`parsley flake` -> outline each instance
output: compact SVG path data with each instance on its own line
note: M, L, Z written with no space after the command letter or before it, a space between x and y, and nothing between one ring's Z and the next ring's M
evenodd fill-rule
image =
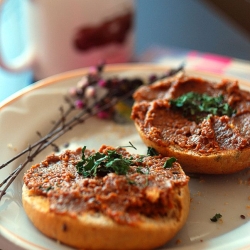
M85 177L88 177L103 176L109 173L115 173L119 175L126 175L128 171L131 164L133 163L132 158L131 159L125 158L114 150L108 150L107 154L97 152L94 154L87 157L85 155L86 146L82 148L82 159L77 163L76 168L79 174L81 174Z
M217 222L222 216L221 214L217 214L217 213L211 218L209 219L213 222Z
M229 104L225 102L223 97L222 95L215 97L210 96L204 93L202 94L197 93L193 92L189 92L181 96L176 99L170 101L172 109L177 109L182 111L185 117L189 117L191 119L199 119L199 120L204 118L208 115L217 115L219 116L226 115L230 117L236 112L233 108L229 106Z
M166 168L171 168L174 162L176 162L176 158L172 157L170 158L164 163L163 167Z
M137 173L144 174L144 172L143 172L141 167L137 167L136 170Z
M147 155L150 156L156 156L160 154L154 149L155 148L150 147L148 147L147 151Z

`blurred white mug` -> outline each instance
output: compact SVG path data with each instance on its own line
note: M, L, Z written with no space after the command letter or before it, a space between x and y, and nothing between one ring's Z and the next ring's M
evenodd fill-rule
M12 72L19 72L30 68L34 73L34 79L38 80L62 72L83 67L95 65L103 61L107 63L122 63L131 61L134 47L134 0L26 0L22 1L24 13L27 21L28 43L22 54L13 60L9 61L5 60L1 51L0 56L0 66L6 70ZM4 1L0 1L2 5ZM2 50L1 44L0 49Z

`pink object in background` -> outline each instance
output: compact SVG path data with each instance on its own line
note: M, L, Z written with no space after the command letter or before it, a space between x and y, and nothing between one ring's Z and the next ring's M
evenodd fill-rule
M208 53L203 53L195 51L192 51L187 54L187 60L190 67L194 70L203 71L207 71L219 74L223 74L230 65L232 61L232 59L228 57L221 56Z

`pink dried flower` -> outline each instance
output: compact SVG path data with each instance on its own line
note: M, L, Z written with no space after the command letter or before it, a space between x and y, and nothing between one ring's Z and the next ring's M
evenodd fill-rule
M78 109L82 109L84 106L84 102L81 100L76 100L75 103L75 107Z
M88 84L88 80L86 76L85 76L83 77L82 78L82 79L78 81L77 86L77 88L83 89L83 88L87 87L89 83Z
M77 91L75 87L73 87L69 89L69 94L73 97L77 95Z
M110 117L110 113L106 111L100 111L99 113L98 111L97 117L101 119L109 119Z
M90 98L95 96L96 92L95 88L92 86L88 86L85 91L85 96L86 98Z
M105 87L106 85L106 81L104 79L100 79L98 82L98 85L101 87Z
M90 67L89 70L89 74L92 75L97 75L98 72L96 67Z

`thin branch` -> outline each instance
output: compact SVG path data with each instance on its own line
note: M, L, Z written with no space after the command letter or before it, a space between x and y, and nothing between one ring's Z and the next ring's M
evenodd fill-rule
M71 99L66 96L65 101L68 105L66 112L62 106L59 109L61 116L53 125L49 133L47 133L43 138L40 132L36 132L41 138L36 142L28 147L11 159L3 164L0 165L0 170L7 166L12 162L16 160L26 153L28 153L26 160L22 163L7 177L0 183L0 188L5 187L0 190L0 202L9 187L24 168L28 163L32 161L37 155L50 145L56 147L54 142L68 131L74 128L75 126L84 122L91 117L95 116L99 112L107 110L113 107L119 101L127 99L131 96L134 91L142 81L137 79L131 81L132 85L131 87L131 83L126 91L118 85L113 86L113 81L109 79L107 82L110 84L108 93L104 96L98 99L95 95L94 98L94 102L81 110L74 116L72 118L68 118L75 109L75 105L72 103ZM98 70L97 75L87 75L87 79L89 80L89 86L96 85L99 78L103 67L98 66L97 68ZM157 78L161 79L164 77L168 77L174 75L183 70L183 64L179 68L171 70L166 74L162 77ZM114 83L117 84L117 79L115 79ZM85 100L87 104L89 100Z
M106 104L100 109L92 110L92 112L81 111L78 115L74 116L71 120L64 124L60 127L56 126L57 128L48 135L47 135L36 143L30 146L21 153L20 152L19 157L22 155L28 152L29 152L29 154L26 160L21 164L5 179L0 183L0 187L5 186L1 191L0 189L0 201L5 194L7 189L8 189L11 184L28 163L32 161L35 156L37 155L59 138L74 127L79 124L85 121L89 118L94 116L99 112L107 109L113 106L117 103L118 100L126 99L132 93L128 93L123 96L123 97L119 99L117 98L113 98L111 102ZM8 162L11 162L16 159L19 158L17 156L12 159ZM35 148L37 146L38 146L33 154L32 152L31 154L31 150ZM6 163L1 166L6 166L10 163ZM85 116L84 118L82 117Z

